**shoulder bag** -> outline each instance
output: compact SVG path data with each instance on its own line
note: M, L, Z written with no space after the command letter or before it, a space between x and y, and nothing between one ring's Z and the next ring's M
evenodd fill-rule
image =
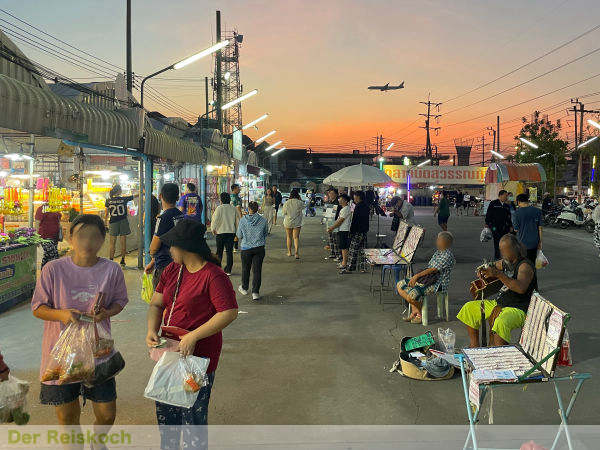
M170 310L166 325L161 326L161 334L165 332L174 335L181 336L186 335L188 331L178 327L170 326L171 319L178 295L182 280L184 266L181 265L178 275L173 299L173 303ZM179 348L179 340L161 336L159 346L151 348L149 352L151 359L158 361L165 352L177 352Z

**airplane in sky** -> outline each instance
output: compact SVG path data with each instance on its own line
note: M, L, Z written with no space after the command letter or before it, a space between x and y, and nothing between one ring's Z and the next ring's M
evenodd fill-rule
M384 91L394 90L403 89L404 87L404 80L403 82L396 86L390 86L388 82L385 86L369 86L368 89L371 90L379 90L383 92Z

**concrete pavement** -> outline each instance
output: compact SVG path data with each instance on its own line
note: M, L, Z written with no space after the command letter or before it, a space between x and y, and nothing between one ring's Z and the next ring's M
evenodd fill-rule
M457 261L450 287L451 323L431 323L428 328L400 321L402 307L388 304L383 310L368 290L368 274L338 275L333 262L325 261L322 238L323 230L318 218L309 218L301 233L301 260L285 256L283 227L275 227L269 239L263 274L262 301L255 302L238 294L240 317L224 332L224 346L210 405L209 423L217 424L465 424L467 420L460 378L434 383L409 380L387 371L397 357L399 340L406 335L414 336L430 328L436 335L438 326L449 327L457 332L457 348L468 343L464 327L454 317L462 304L469 299L468 288L476 266L493 254L491 243L479 243L482 217L450 217L449 227L456 239L454 250ZM599 259L590 235L580 230L546 230L544 246L550 265L539 273L540 291L552 302L573 315L569 327L575 365L559 372L588 371L597 374L600 363L600 334L597 329L599 289ZM127 367L117 379L119 399L117 421L122 424L155 424L153 403L142 396L152 366L144 344L146 304L139 297L141 273L133 269L125 269L131 303L113 322L113 332L118 346L127 361ZM56 423L53 409L38 404L38 371L42 324L32 316L28 305L24 304L0 316L0 347L15 375L31 381L30 409L33 423ZM506 388L496 393L494 412L496 424L553 424L559 422L553 386L541 384L520 388ZM597 377L586 383L571 419L574 424L600 424L600 411L597 407L600 381ZM416 218L427 230L424 242L416 255L416 268L424 266L432 253L435 236L439 229L430 208L418 208ZM233 286L239 286L239 254L234 265ZM91 407L85 406L83 423L92 423ZM390 220L381 219L382 233L389 232ZM373 244L377 221L373 219L370 240ZM133 266L135 257L131 255L128 262Z

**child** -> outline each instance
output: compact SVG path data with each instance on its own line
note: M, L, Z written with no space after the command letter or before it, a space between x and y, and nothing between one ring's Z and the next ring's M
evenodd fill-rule
M90 313L98 291L106 295L104 306L95 317L96 322L103 322L104 328L110 331L110 317L120 313L128 301L127 291L122 270L117 263L97 256L105 240L106 229L100 216L89 214L78 215L70 227L72 256L51 261L47 263L38 280L32 301L32 308L34 316L45 321L42 345L42 362L40 371L42 376L51 357L50 353L60 334L68 324L78 322L81 312ZM114 423L116 412L116 384L114 378L103 383L90 387L77 383L59 385L56 381L42 382L40 400L42 404L54 405L59 425L79 425L81 411L79 399L80 395L92 402L96 419L95 426L104 427L103 432Z

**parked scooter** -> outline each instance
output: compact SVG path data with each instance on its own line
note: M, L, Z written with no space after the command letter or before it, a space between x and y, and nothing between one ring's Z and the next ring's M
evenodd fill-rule
M573 201L570 206L564 208L558 216L556 220L561 229L566 229L571 226L583 226L588 231L591 223L591 229L593 232L593 221L591 218L591 210L584 204L577 204L577 202Z

